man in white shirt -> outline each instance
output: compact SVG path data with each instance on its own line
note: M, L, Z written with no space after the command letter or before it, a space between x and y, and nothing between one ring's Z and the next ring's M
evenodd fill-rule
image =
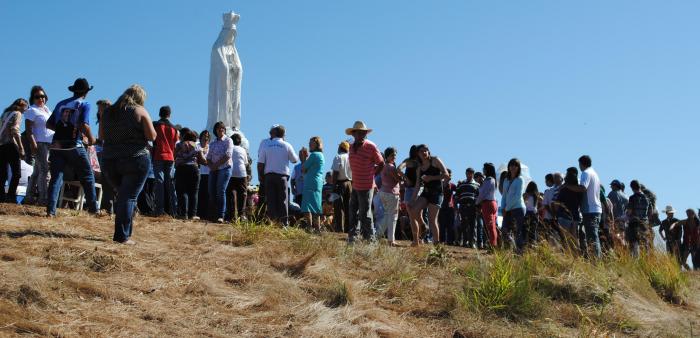
M258 163L257 167L261 190L264 194L265 201L267 205L267 215L273 221L279 222L284 226L288 226L288 182L290 174L289 163L295 163L299 160L291 144L284 140L285 132L285 128L280 125L273 125L270 130L270 138L262 141L259 148L258 157Z
M338 153L335 157L332 164L332 172L333 182L335 186L334 192L340 197L334 201L334 214L335 230L338 232L345 232L350 222L350 200L352 193L352 174L349 161L349 151L350 145L348 141L344 141L339 144Z
M587 246L593 246L596 257L601 258L601 246L598 232L602 213L602 205L600 197L600 191L601 187L598 175L592 167L592 159L587 155L582 155L578 161L581 172L580 185L578 191L587 193L586 194L582 208L584 229L586 234ZM588 249L583 252L587 253Z

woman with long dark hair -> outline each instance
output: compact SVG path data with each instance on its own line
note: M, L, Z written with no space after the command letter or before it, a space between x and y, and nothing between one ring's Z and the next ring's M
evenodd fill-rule
M497 246L498 234L496 223L497 223L498 205L495 194L497 189L496 173L495 166L491 163L484 163L483 168L483 172L485 176L484 182L480 185L478 197L476 201L476 205L480 206L481 211L484 222L484 227L488 236L491 247L494 248Z
M420 241L420 230L426 227L422 214L423 209L428 208L430 229L432 233L433 243L439 243L440 237L438 222L439 212L443 197L443 187L442 180L450 177L442 161L438 158L431 155L429 148L425 145L418 145L417 152L420 163L417 170L417 178L413 195L412 202L409 207L409 211L412 215L413 245L419 245ZM422 184L423 189L418 197L418 190Z
M17 203L16 192L19 182L21 174L21 159L25 154L20 135L20 128L22 115L28 106L28 102L22 98L18 98L9 106L3 111L0 120L0 202ZM5 193L4 184L8 176L7 168L9 164L12 174L7 194Z
M503 206L504 214L502 232L508 241L512 243L512 232L515 231L515 243L517 252L521 252L525 244L525 203L523 198L524 190L524 182L521 173L521 163L517 158L513 158L508 162L507 177L503 183L502 193L503 195Z
M111 184L117 192L117 197L114 204L115 220L115 229L113 237L114 242L126 244L136 244L131 240L134 211L137 204L137 198L142 189L147 178L150 166L150 154L147 148L149 141L153 141L157 136L149 114L144 107L146 93L143 88L138 85L132 85L122 94L112 107L107 110L102 117L99 126L100 139L104 142L102 155L105 166L104 171Z
M417 177L417 171L419 164L417 153L417 145L411 145L409 152L409 156L398 166L398 170L404 171L404 202L410 202L413 197L414 190L416 185Z
M410 210L410 206L413 202L414 196L416 192L416 184L418 180L417 172L420 162L417 152L417 145L411 145L408 158L404 159L397 169L404 173L404 192L403 201L405 205L409 220L411 229L414 225L413 214ZM423 210L418 214L423 219Z
M53 130L46 128L46 122L51 115L51 112L46 104L48 101L48 97L44 89L40 86L33 86L30 92L30 96L29 100L30 106L25 113L25 129L29 143L29 149L34 160L33 171L31 176L28 180L27 189L25 200L27 204L37 203L40 205L45 205L47 201L48 182L50 177L49 170L49 149L54 134Z
M532 244L537 242L539 238L539 234L541 226L539 217L539 213L541 198L537 185L534 181L530 181L525 190L524 199L526 207L525 226L527 244Z

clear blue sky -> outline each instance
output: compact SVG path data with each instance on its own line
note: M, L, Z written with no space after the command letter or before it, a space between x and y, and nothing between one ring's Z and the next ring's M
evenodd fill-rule
M670 202L678 209L700 206L697 184L691 176L700 165L698 150L700 71L700 2L692 1L394 1L61 1L0 1L0 40L3 44L0 101L5 106L18 96L26 97L32 84L45 86L52 106L69 94L66 88L77 77L86 77L95 87L88 99L117 98L130 83L143 84L149 95L147 107L154 117L160 105L169 104L173 109L173 122L199 130L206 122L210 49L221 27L221 14L232 9L241 14L237 45L244 69L242 96L242 125L255 153L270 124L281 123L288 128L288 139L297 149L315 134L326 140L326 159L329 164L345 128L360 118L376 131L369 137L381 147L398 146L402 158L411 144L426 143L462 178L467 165L479 168L484 161L503 163L515 155L531 167L531 173L541 185L544 173L576 165L578 156L588 153L606 186L615 177L626 182L636 177L659 195L659 209Z

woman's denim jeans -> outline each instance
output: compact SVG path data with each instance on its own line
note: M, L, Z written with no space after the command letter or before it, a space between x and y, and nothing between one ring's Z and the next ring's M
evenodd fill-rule
M222 168L215 171L211 171L209 175L208 189L209 191L209 203L213 203L214 207L214 213L211 218L213 219L223 218L225 214L226 202L226 198L225 194L228 183L232 174L232 169L229 165L228 167Z
M105 168L103 168L107 177L117 194L114 206L115 220L115 228L113 240L117 242L125 242L131 237L133 226L133 220L134 210L137 204L137 199L143 187L148 175L150 164L150 157L148 154L135 157L108 159L104 160Z

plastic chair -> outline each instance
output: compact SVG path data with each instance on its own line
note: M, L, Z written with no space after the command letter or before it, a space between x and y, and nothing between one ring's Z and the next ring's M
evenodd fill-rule
M59 205L65 205L66 202L74 203L75 207L75 210L83 210L85 199L84 191L80 182L78 181L65 181L61 188L58 201L59 201ZM98 209L101 204L102 197L103 193L101 184L95 183L96 198L98 207ZM64 191L67 186L70 187L75 187L78 189L77 196L74 198L65 196Z

